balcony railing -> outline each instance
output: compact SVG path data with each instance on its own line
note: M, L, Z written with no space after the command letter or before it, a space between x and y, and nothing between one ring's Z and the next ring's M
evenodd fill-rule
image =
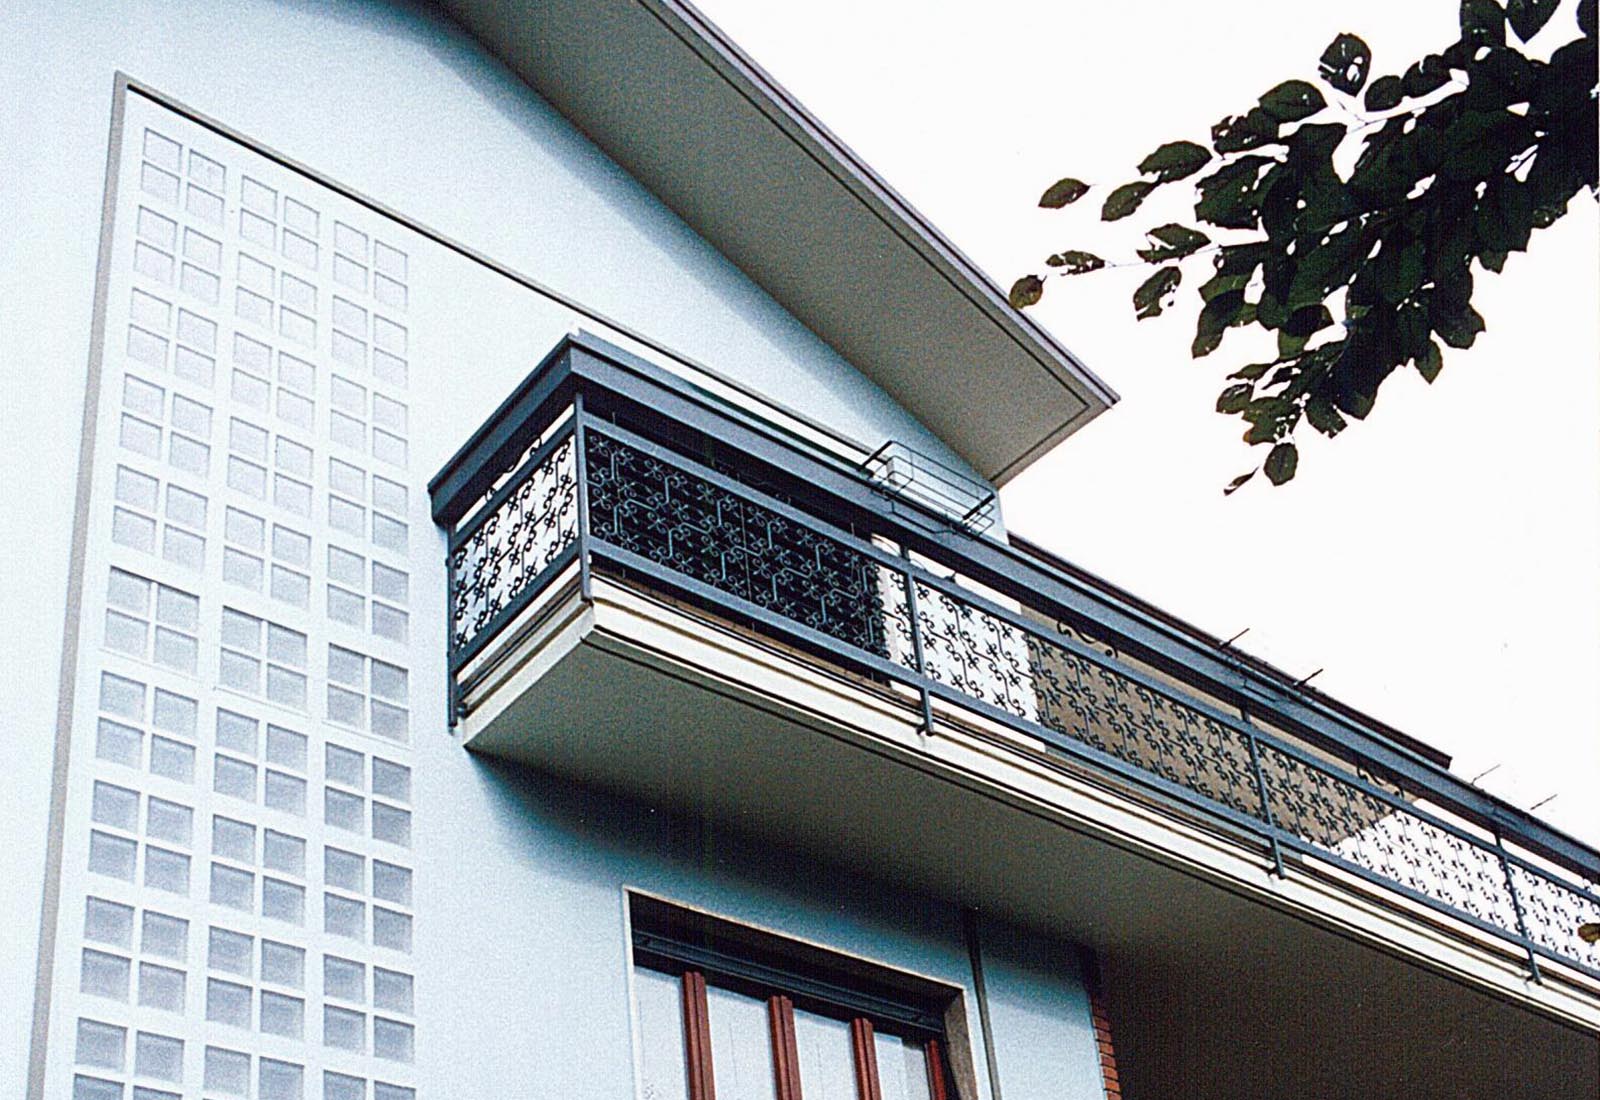
M781 432L614 348L576 337L553 352L433 482L434 516L449 532L450 667L456 708L481 678L493 641L557 578L576 566L584 594L597 573L665 594L897 691L920 704L924 723L978 718L1035 738L1062 764L1267 851L1281 874L1286 860L1337 871L1454 919L1523 951L1534 977L1547 959L1600 978L1600 950L1579 937L1579 925L1600 920L1600 855L1452 776L1439 765L1191 636L1186 638L1040 561L928 515L909 523L864 477L782 437Z

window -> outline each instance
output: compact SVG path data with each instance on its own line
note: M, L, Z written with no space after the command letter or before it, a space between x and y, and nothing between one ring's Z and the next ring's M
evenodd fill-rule
M635 896L633 900L635 986L644 1095L683 1100L797 1100L803 1094L806 1100L944 1100L955 1095L944 1054L945 1012L956 992L931 982Z

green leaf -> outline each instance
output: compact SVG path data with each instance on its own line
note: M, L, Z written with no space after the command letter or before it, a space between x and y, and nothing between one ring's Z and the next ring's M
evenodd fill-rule
M1280 358L1296 355L1303 350L1310 337L1305 335L1297 335L1284 329L1280 325L1277 336L1278 353ZM1286 317L1284 323L1288 322Z
M1162 299L1181 283L1181 271L1177 266L1171 265L1158 270L1143 282L1133 294L1133 303L1136 313L1136 319L1140 320L1160 315L1163 310Z
M1158 183L1166 183L1185 178L1198 171L1210 161L1212 154L1204 147L1194 142L1183 140L1164 144L1139 163L1138 169L1141 174L1155 176Z
M1506 9L1506 18L1518 38L1526 44L1544 25L1559 6L1561 0L1509 0Z
M1253 470L1245 474L1235 477L1223 490L1225 496L1230 495L1246 483L1252 479L1257 471Z
M1587 37L1595 37L1597 33L1597 5L1596 0L1580 0L1577 10L1576 17L1579 28L1582 34Z
M1294 478L1298 461L1297 449L1292 442L1282 442L1273 447L1263 467L1264 471L1271 482L1275 485L1281 485Z
M1509 256L1509 252L1484 249L1479 255L1479 259L1482 265L1488 270L1498 273L1503 271L1504 265Z
M1333 320L1331 313L1326 305L1318 303L1295 311L1283 324L1282 331L1292 337L1307 338L1332 324Z
M1326 106L1326 100L1318 89L1308 82L1300 80L1289 80L1278 85L1260 97L1260 106L1266 113L1281 122L1295 122L1315 114Z
M1415 363L1419 372L1428 383L1432 384L1442 369L1442 353L1436 342L1430 340L1424 354L1416 359Z
M1313 396L1307 400L1304 409L1306 418L1316 430L1330 437L1336 435L1346 427L1347 423L1329 401L1319 396Z
M1376 79L1367 89L1363 101L1366 109L1370 111L1386 111L1394 108L1402 101L1404 94L1403 82L1400 77L1388 75Z
M1246 366L1228 375L1228 379L1242 379L1250 381L1257 381L1270 370L1274 364L1270 363L1260 363Z
M1051 209L1059 209L1078 200L1089 190L1089 186L1081 181L1073 178L1062 178L1046 190L1038 202L1040 207Z
M1096 255L1087 252L1075 250L1068 250L1048 257L1046 261L1047 266L1064 269L1063 274L1072 275L1084 273L1100 269L1105 266L1105 261Z
M1280 124L1275 118L1259 106L1240 116L1227 116L1212 126L1211 131L1212 145L1218 154L1231 154L1278 141Z
M1496 0L1462 0L1460 7L1460 25L1463 41L1474 47L1486 45L1491 46L1505 46L1505 32L1506 12Z
M1252 229L1258 226L1260 201L1259 182L1260 168L1275 163L1270 157L1254 155L1240 158L1219 168L1196 184L1201 196L1194 209L1198 219L1223 228Z
M1217 412L1227 414L1235 414L1241 412L1254 396L1254 386L1248 383L1243 383L1225 388L1218 397L1215 408Z
M1199 292L1204 302L1209 302L1219 294L1229 291L1238 290L1242 291L1249 283L1251 276L1247 274L1228 275L1219 273L1205 283L1199 288Z
M1013 285L1008 296L1011 306L1019 310L1034 305L1041 299L1044 283L1037 275L1030 274L1018 279Z
M1393 238L1385 240L1374 265L1378 290L1385 301L1392 303L1403 301L1420 287L1426 275L1425 252L1424 243L1420 240L1405 242Z
M1119 187L1108 196L1103 205L1101 216L1104 221L1120 220L1134 213L1156 184L1146 181L1136 181Z
M1137 255L1146 262L1155 263L1182 258L1192 254L1200 248L1210 243L1210 238L1203 233L1176 223L1170 223L1148 231L1147 235L1155 244L1151 247L1138 250Z
M1220 345L1224 333L1244 306L1243 290L1232 290L1218 294L1205 304L1198 318L1196 332L1191 348L1191 356L1196 359L1208 355Z
M1431 322L1434 330L1447 345L1461 349L1470 348L1475 341L1476 335L1484 331L1486 326L1482 316L1469 306L1460 312L1454 312L1431 317Z
M1368 77L1371 60L1371 51L1363 40L1356 36L1345 33L1336 37L1319 58L1319 76L1340 91L1353 96L1360 92Z
M1419 97L1429 94L1450 81L1451 77L1450 68L1443 58L1437 55L1429 55L1408 68L1402 79L1403 90L1406 95L1412 97Z

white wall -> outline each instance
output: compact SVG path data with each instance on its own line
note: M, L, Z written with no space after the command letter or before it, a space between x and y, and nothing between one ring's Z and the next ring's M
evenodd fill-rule
M119 70L263 144L624 323L870 448L892 436L955 461L922 427L738 273L465 37L430 14L352 4L252 3L56 5L26 0L3 17L14 52L1 70L0 203L0 369L13 427L0 442L8 484L0 590L7 689L0 697L8 780L0 812L0 990L33 989L71 539L114 74ZM620 926L592 919L595 912L619 913L622 882L669 887L739 915L956 977L963 965L947 912L906 922L882 917L883 901L860 889L861 918L816 893L803 905L756 859L737 872L680 855L658 861L625 859L591 836L503 812L525 794L468 759L444 734L443 622L426 613L442 590L442 540L427 524L422 488L428 476L553 342L579 324L626 345L627 339L427 239L394 226L412 254L412 448L407 473L413 499L413 742L418 751L418 864L430 839L448 857L418 870L420 996L442 1015L419 1030L417 1076L447 1096L465 1044L534 1010L526 992L548 978L576 936L591 960L620 947ZM106 466L115 444L103 415L91 522L76 738L91 721L104 575ZM0 1089L20 1094L33 1007L27 995L0 997ZM552 1094L512 1082L528 1065L504 1050L482 1063L483 1092ZM439 994L456 964L454 945L474 937L487 951L460 961L486 983ZM62 957L74 959L81 910L62 912ZM581 1063L567 1063L542 1084L574 1086ZM594 1010L606 1029L618 1026L616 998ZM493 899L492 920L453 907ZM70 802L68 834L85 833L84 822ZM522 935L542 939L538 951L515 951ZM74 973L57 972L58 988L76 987Z

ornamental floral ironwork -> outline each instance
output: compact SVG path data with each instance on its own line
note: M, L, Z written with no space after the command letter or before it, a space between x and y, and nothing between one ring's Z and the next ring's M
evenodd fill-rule
M530 455L521 469L497 483L493 492L504 492L504 485L515 486L496 503L492 493L473 517L475 525L451 552L450 599L453 651L460 652L485 631L523 592L531 588L550 565L577 537L577 484L574 439L569 433L539 462Z
M592 431L586 439L591 530L596 538L853 647L880 656L885 654L885 626L878 589L878 569L872 559L842 542L669 461Z

